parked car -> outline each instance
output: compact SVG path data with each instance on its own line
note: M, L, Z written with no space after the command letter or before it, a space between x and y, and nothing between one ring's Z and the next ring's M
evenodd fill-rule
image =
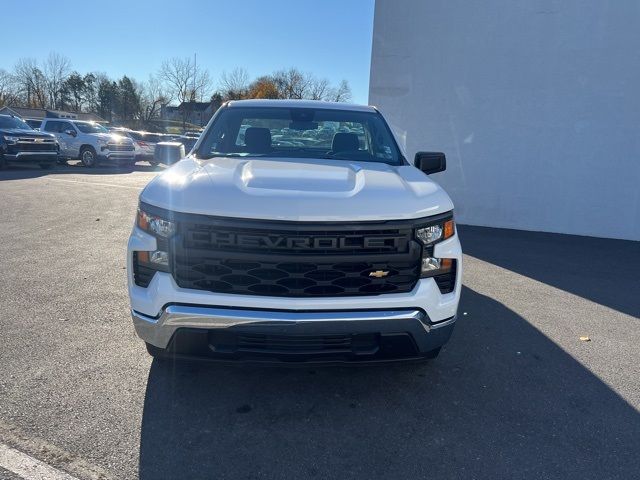
M136 161L147 161L153 165L154 165L154 155L155 147L158 142L164 141L163 135L155 133L125 129L114 129L110 131L115 134L122 135L132 139L135 149Z
M41 130L55 135L60 146L60 154L66 159L80 159L86 167L95 167L101 162L115 163L123 165L133 165L135 161L135 149L132 139L123 136L111 133L104 127L96 123L67 119L45 118L41 125Z
M198 138L201 134L203 132L199 131L185 131L184 134L184 136Z
M10 164L36 163L43 169L50 169L58 161L59 145L54 136L49 134L36 131L20 118L13 116L0 114L0 168Z
M427 176L445 170L445 154L436 152L418 152L410 165L382 115L374 107L325 102L272 100L232 101L222 106L190 154L153 179L140 194L137 217L128 245L128 287L134 326L151 355L229 361L316 363L369 362L430 359L436 357L453 332L461 290L462 253L453 218L453 204L443 189ZM323 128L338 123L350 128L325 139ZM316 143L297 143L298 138L316 138ZM272 131L282 136L279 145L272 142ZM241 125L247 125L242 141L239 137ZM168 155L182 148L167 148Z

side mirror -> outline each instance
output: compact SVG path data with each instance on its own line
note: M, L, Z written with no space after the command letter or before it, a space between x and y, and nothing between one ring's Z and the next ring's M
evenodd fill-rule
M446 167L446 158L444 153L440 152L416 152L414 163L415 167L421 170L427 175L440 172L445 171Z
M154 151L154 162L161 163L167 165L172 165L185 157L185 148L183 144L178 142L160 142L156 144Z
M64 131L64 133L73 137L76 137L77 133L75 130L71 129L68 129Z

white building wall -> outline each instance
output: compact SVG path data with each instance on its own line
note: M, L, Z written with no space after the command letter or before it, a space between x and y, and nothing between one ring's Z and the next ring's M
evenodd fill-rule
M419 150L445 151L448 161L448 171L433 176L450 194L456 206L458 221L468 224L640 240L640 2L636 0L376 0L369 102L378 106L404 139L409 159Z

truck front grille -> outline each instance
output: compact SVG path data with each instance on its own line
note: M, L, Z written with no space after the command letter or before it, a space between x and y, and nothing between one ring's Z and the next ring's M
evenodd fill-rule
M53 139L20 138L18 142L9 146L9 153L28 152L46 152L57 153L57 146L55 140Z
M232 221L199 216L196 220L178 221L178 233L171 242L172 273L179 287L235 294L301 297L371 295L412 291L419 277L421 247L413 239L412 224L316 224L277 222Z
M122 144L108 143L107 148L111 151L115 152L122 151L126 152L135 150L135 147L131 144Z

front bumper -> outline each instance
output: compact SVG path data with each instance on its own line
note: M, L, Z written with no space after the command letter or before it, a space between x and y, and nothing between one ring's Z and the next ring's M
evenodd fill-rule
M283 342L289 342L291 337L313 337L310 342L318 341L317 335L348 335L373 334L380 345L393 344L399 349L379 353L386 360L419 357L445 344L453 329L460 297L462 272L462 251L457 235L436 245L434 251L436 257L457 259L458 270L454 291L442 294L433 278L420 279L411 292L361 296L317 297L278 297L217 293L179 287L170 273L156 272L146 288L136 285L133 276L132 252L137 251L153 251L157 249L156 238L134 226L128 245L128 286L134 325L137 333L147 344L181 354L195 351L197 355L210 357L218 335L225 332L237 337L243 335L284 336ZM348 354L340 361L375 361L380 357L377 351L369 357ZM233 351L222 355L233 360L239 359Z
M101 161L113 162L120 163L132 163L136 161L136 156L134 150L126 151L112 151L107 148L102 147L100 152L98 156Z
M4 159L8 162L25 163L53 163L57 162L58 158L58 152L42 151L44 152L29 152L7 153L3 154Z
M169 305L156 319L132 310L133 321L137 334L147 342L163 349L173 355L228 361L331 363L373 362L417 359L442 346L450 337L456 317L433 323L423 310L418 309L305 312L239 309L182 305Z

